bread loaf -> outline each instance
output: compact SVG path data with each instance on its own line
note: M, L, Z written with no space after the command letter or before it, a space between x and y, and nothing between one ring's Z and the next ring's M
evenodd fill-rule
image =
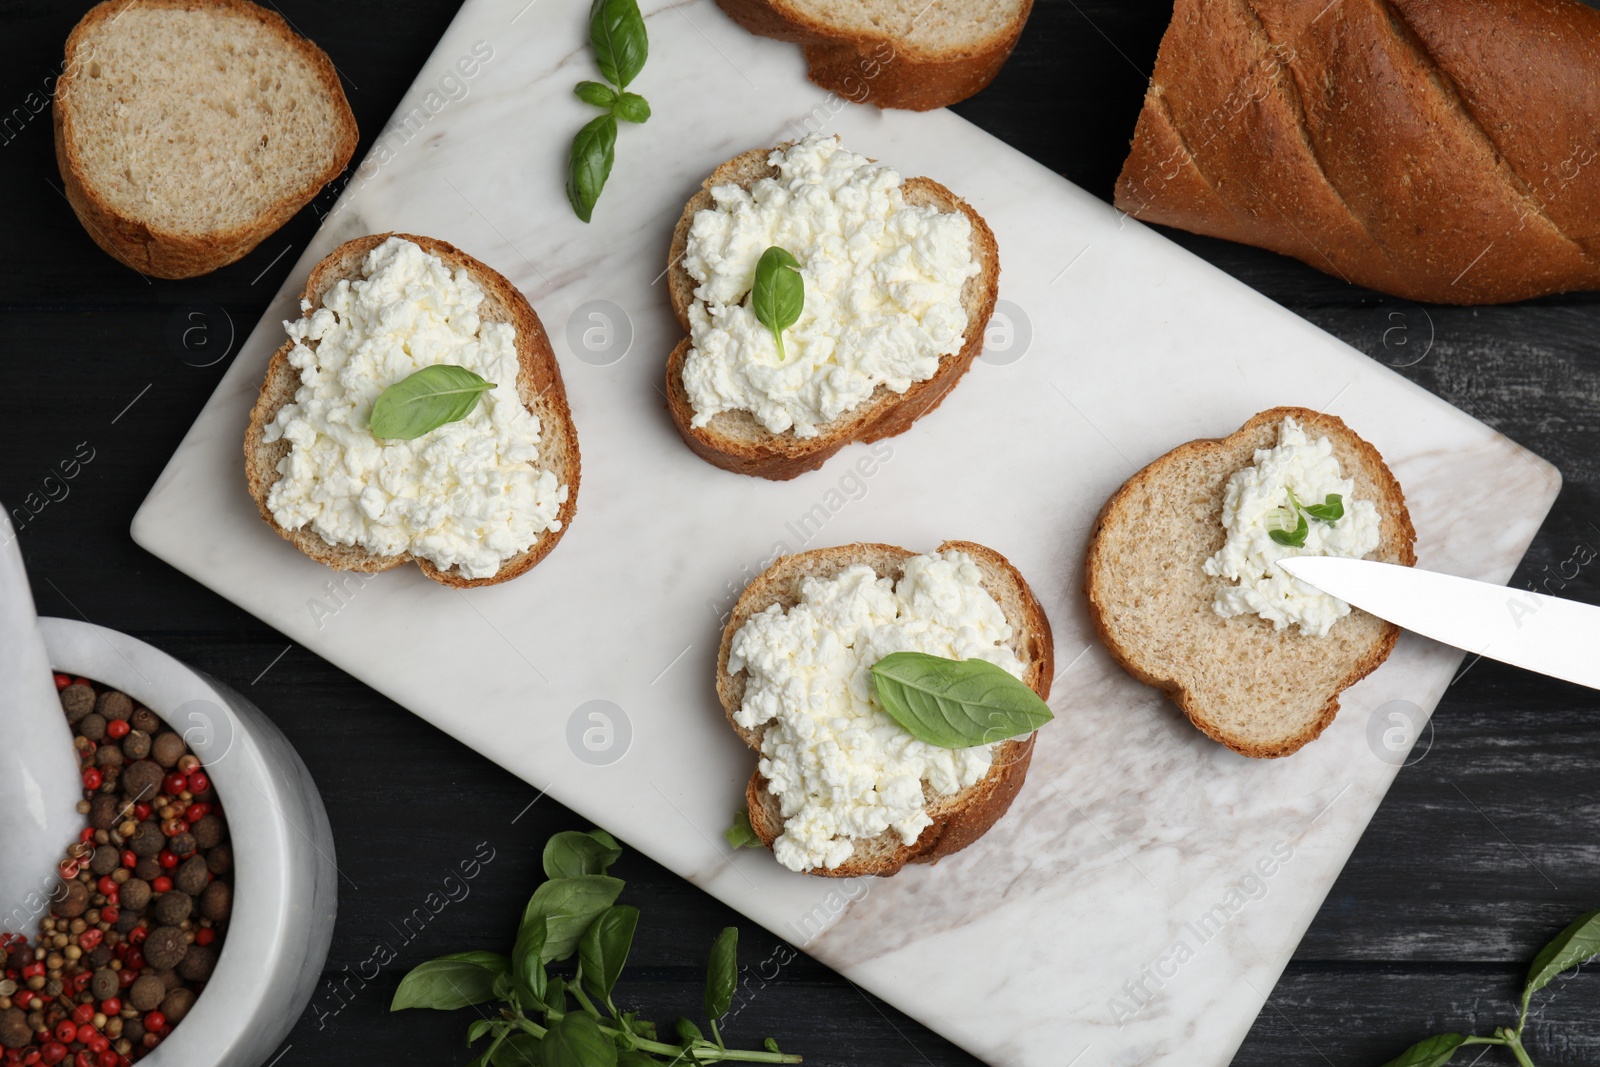
M1354 283L1418 301L1460 304L1494 303L1600 286L1600 27L1600 12L1570 0L1177 0L1115 195L1117 205L1139 219L1270 248Z

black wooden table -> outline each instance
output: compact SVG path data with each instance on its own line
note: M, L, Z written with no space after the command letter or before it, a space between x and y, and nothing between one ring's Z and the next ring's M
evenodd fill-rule
M238 264L197 280L149 283L104 255L87 238L60 193L45 97L66 36L88 0L0 0L0 195L6 230L0 266L0 500L15 506L83 446L94 458L20 533L42 613L89 619L137 635L239 688L280 725L308 762L329 808L346 884L324 985L287 1042L280 1064L466 1062L461 1016L386 1010L402 967L447 951L506 948L522 903L539 876L537 849L551 833L583 822L526 785L136 547L127 534L133 513L227 366L227 321L242 339L315 229L308 211ZM1527 960L1572 917L1597 905L1600 864L1600 696L1484 661L1453 682L1412 765L1401 773L1239 1053L1237 1064L1378 1064L1426 1032L1508 1022ZM1175 233L1181 244L1556 463L1567 481L1514 584L1541 580L1600 550L1600 300L1587 294L1484 309L1423 308L1350 287L1285 258ZM1097 195L1109 198L1170 7L1164 0L1040 0L1015 56L994 85L956 110ZM734 1036L754 1041L770 1033L815 1064L972 1064L972 1057L803 956L742 1006ZM363 134L360 159L454 14L459 0L280 0L283 12L336 59ZM767 959L778 942L662 868L631 854L618 867L645 914L623 989L652 1018L698 1012L703 954L719 927L742 924L746 962ZM1556 985L1531 1030L1539 1064L1600 1064L1600 982L1586 976ZM401 945L401 922L486 842L495 857L464 900L444 907L373 982L357 975L380 944ZM1600 602L1600 566L1590 563L1567 581L1565 595Z

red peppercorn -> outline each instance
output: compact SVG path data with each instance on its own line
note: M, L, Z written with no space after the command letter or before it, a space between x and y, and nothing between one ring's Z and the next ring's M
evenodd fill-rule
M94 840L95 831L93 827L86 827L79 833L79 841L82 843L88 843Z
M125 989L132 985L140 975L140 970L125 965L123 969L118 972L118 982L120 987Z
M139 821L146 821L150 819L153 809L149 803L141 802L135 804L134 810L135 818Z
M36 961L24 966L21 972L24 979L44 975L46 971L45 963L42 961Z
M127 951L123 959L124 967L121 973L125 974L131 971L136 975L145 965L145 958L141 949L136 946L128 946Z
M83 769L82 776L82 780L85 788L91 790L97 790L100 786L102 782L102 775L99 769L94 767Z
M100 878L96 884L98 891L102 894L109 895L117 890L117 883L108 875Z
M210 812L210 806L204 802L193 802L185 809L182 817L186 823L191 825Z
M67 1057L68 1049L61 1043L54 1040L43 1045L41 1049L41 1062L51 1067L62 1062Z
M100 1009L102 1013L109 1017L115 1016L120 1013L122 1007L121 1000L115 996L101 1001Z
M122 1061L121 1055L113 1050L107 1048L96 1053L96 1067L119 1067Z
M177 867L179 863L178 857L168 849L162 849L158 855L158 862L161 867L167 869L171 869Z
M72 678L68 675L60 673L54 673L53 677L55 688L59 691L63 690L72 684Z
M187 825L179 816L161 823L161 829L164 835L170 838L187 831Z
M131 730L131 724L126 720L120 720L114 719L106 724L106 734L114 739L121 739L127 736Z
M85 1049L78 1052L74 1057L73 1061L74 1067L97 1067L94 1055Z
M99 945L103 939L104 935L103 931L96 927L90 927L79 935L78 942L83 951L91 951Z
M120 915L119 908L114 904L109 904L100 908L102 921L109 923L115 923Z
M213 929L209 928L201 928L195 932L195 943L204 946L209 945L214 941L215 933Z
M138 856L131 850L123 850L121 854L121 865L125 868L131 869L138 865Z
M143 1021L146 1030L152 1032L159 1033L165 1029L167 1021L165 1015L158 1010L153 1010L146 1014Z
M142 944L148 935L148 929L144 926L137 926L128 932L126 939L128 944L135 946Z
M162 875L154 879L151 884L153 890L157 893L164 893L168 891L172 888L172 882L169 877Z
M54 1034L58 1041L69 1044L75 1040L77 1024L70 1019L64 1019L55 1026Z
M92 688L93 684L91 681L83 677L74 677L72 681L74 684L81 685Z
M175 797L185 790L186 784L186 778L182 773L174 772L167 775L163 781L163 792Z
M204 771L197 770L190 773L187 777L187 785L189 792L196 794L201 793L210 788L209 778Z
M66 860L58 865L58 870L63 880L70 881L75 879L81 868L77 861L73 860Z
M110 1046L110 1040L103 1034L95 1031L86 1043L91 1051L97 1054L97 1055L107 1050Z
M85 1021L77 1026L76 1040L80 1043L86 1044L98 1033L90 1022ZM91 1010L89 1017L92 1018L93 1010L93 1005L83 1005L79 1007L87 1007ZM74 1017L78 1014L75 1010Z
M70 980L70 989L73 996L79 995L87 986L92 976L90 972L86 970L80 972Z

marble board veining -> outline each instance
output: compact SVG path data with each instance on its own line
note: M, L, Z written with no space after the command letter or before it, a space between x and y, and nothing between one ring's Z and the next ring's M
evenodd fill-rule
M655 108L650 123L621 130L615 169L590 226L576 221L561 191L566 144L591 113L570 91L593 73L580 5L522 0L468 0L343 196L318 201L327 219L139 511L132 529L138 543L982 1058L1007 1067L1226 1063L1239 1044L1462 656L1408 634L1384 667L1346 694L1340 716L1321 739L1287 760L1250 762L1202 738L1171 705L1121 672L1091 635L1079 580L1086 537L1099 505L1135 469L1184 440L1228 434L1257 410L1286 403L1333 411L1380 448L1409 494L1422 566L1506 582L1556 495L1560 476L1546 463L948 112L916 114L855 106L806 82L798 48L744 34L708 0L646 4L652 57L634 86ZM927 550L948 538L986 542L1016 562L1048 609L1058 654L1052 724L1041 733L1027 783L1008 816L978 844L932 867L908 868L893 879L833 881L790 874L761 851L730 852L722 838L754 762L724 722L711 685L721 621L743 583L777 553L868 539ZM341 240L393 228L446 239L493 265L526 292L553 338L579 431L584 470L578 514L562 544L534 571L505 585L460 592L431 583L411 566L365 579L320 568L263 525L245 491L240 445L249 407L311 265ZM821 129L909 175L930 174L975 204L999 238L1002 300L985 355L941 407L900 438L846 449L820 471L777 484L717 471L691 455L670 427L661 392L664 358L679 338L661 278L673 222L704 176L728 156Z

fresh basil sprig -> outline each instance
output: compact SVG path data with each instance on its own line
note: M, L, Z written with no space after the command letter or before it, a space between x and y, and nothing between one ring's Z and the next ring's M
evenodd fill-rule
M483 392L498 387L466 368L449 364L438 364L423 368L385 389L374 403L369 418L369 429L377 439L412 440L446 424L464 419L475 408Z
M1054 718L1047 704L1030 687L1000 667L981 659L955 660L914 652L896 652L882 658L870 669L878 699L890 716L917 739L941 748L958 749L993 743L1034 731Z
M453 1009L499 1001L498 1010L467 1025L468 1046L491 1039L470 1067L655 1067L723 1062L799 1063L801 1056L782 1053L773 1039L767 1037L762 1050L728 1049L718 1030L718 1020L728 1012L738 987L737 929L725 928L712 945L703 1000L712 1036L708 1039L689 1019L678 1018L669 1032L616 1006L614 989L627 960L640 915L635 907L614 903L624 884L607 872L623 851L609 833L557 833L546 845L542 858L548 880L537 888L524 911L511 958L483 951L459 953L421 964L403 977L390 1008ZM577 956L570 974L553 974L553 966Z
M1275 543L1292 547L1304 547L1309 529L1307 517L1331 526L1344 516L1342 494L1327 494L1324 504L1302 505L1290 487L1288 493L1289 506L1276 508L1269 512L1266 520L1269 527L1269 535Z
M1488 1037L1451 1033L1435 1035L1415 1044L1387 1063L1383 1067L1444 1067L1459 1049L1472 1045L1498 1045L1507 1047L1522 1067L1533 1067L1533 1062L1522 1042L1531 997L1562 973L1600 954L1600 911L1593 911L1579 917L1541 951L1531 965L1521 998L1517 1027L1500 1026Z
M804 305L804 282L799 263L791 253L779 246L770 246L762 255L757 264L751 296L751 307L758 320L770 330L774 338L780 361L786 359L782 334L798 320Z
M578 83L574 90L578 98L606 112L583 126L574 138L569 155L566 190L569 201L580 220L588 223L614 164L618 119L637 124L648 121L652 111L643 96L625 90L642 69L648 56L648 34L636 0L594 0L590 13L590 42L598 69L609 84L588 80Z

